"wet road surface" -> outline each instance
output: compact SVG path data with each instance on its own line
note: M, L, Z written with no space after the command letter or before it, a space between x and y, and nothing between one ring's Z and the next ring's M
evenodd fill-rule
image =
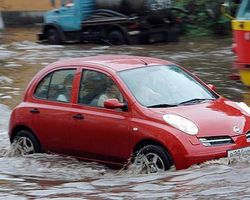
M9 116L12 108L20 102L26 86L33 76L41 69L48 64L59 59L104 54L121 54L151 56L170 60L184 66L207 83L214 84L221 95L236 101L243 101L250 105L250 89L245 87L239 82L232 81L228 78L231 72L231 64L235 58L231 50L231 38L217 39L212 38L202 39L184 39L178 44L161 44L133 46L110 46L77 44L79 45L51 46L37 44L35 36L37 29L9 29L0 34L0 199L103 199L250 199L250 158L241 158L229 164L227 159L221 159L194 166L186 170L177 171L172 170L162 174L152 175L138 175L131 169L121 171L113 170L99 164L81 162L71 158L54 155L40 154L22 157L5 156L10 152L7 134Z

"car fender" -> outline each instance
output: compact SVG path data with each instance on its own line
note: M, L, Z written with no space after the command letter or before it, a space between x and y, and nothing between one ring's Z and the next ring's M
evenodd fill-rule
M37 137L34 132L32 126L33 119L32 115L26 114L29 113L31 112L29 111L33 108L31 107L23 107L23 106L22 102L18 107L13 110L10 117L9 130L8 134L9 134L11 140L15 135L16 131L18 128L18 127L30 130L33 134Z
M186 151L186 146L190 146L192 145L187 134L183 133L175 128L156 121L152 121L141 119L133 119L131 126L133 134L132 137L132 144L134 151L142 141L150 141L154 143L154 142L165 148L165 150L169 153L172 158L173 162L176 163L188 154L187 149Z

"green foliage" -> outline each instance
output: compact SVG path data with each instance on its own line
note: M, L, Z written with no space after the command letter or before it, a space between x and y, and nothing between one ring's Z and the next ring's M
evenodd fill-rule
M231 28L230 19L226 18L221 11L221 3L219 0L215 1L207 0L176 0L175 6L185 12L176 11L175 16L178 16L181 22L182 26L182 32L190 35L201 36L213 34L225 35L231 33Z

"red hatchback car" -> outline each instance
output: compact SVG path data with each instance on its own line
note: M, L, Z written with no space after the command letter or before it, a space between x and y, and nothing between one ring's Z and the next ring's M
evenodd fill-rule
M9 132L10 142L16 142L22 154L27 154L41 152L51 152L69 155L86 160L101 162L108 164L123 166L132 155L132 160L137 166L141 166L141 172L148 173L159 172L167 170L173 165L178 169L183 169L195 164L209 160L224 157L244 154L250 151L250 109L246 104L233 102L218 95L207 85L183 68L165 60L147 57L125 56L97 56L91 57L62 60L49 65L39 72L32 80L27 88L23 101L13 110L10 121Z

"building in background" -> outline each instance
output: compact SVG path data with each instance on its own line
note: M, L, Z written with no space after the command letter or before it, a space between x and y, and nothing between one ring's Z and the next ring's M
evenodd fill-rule
M59 7L60 3L60 0L0 0L0 12L2 13L2 17L3 21L6 26L11 25L32 25L37 23L41 23L44 12L53 8L53 3L55 7Z

